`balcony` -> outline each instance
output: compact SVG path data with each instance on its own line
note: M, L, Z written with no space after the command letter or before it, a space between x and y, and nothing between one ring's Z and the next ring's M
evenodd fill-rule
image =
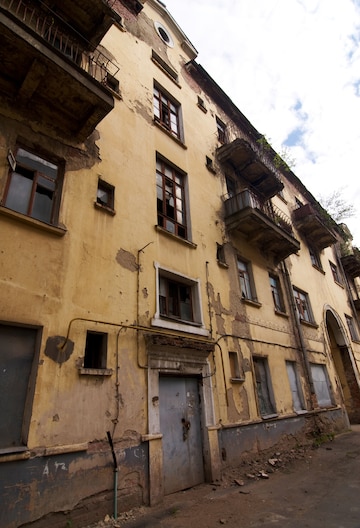
M270 162L261 154L253 149L249 143L242 139L238 138L228 144L223 145L217 149L217 156L220 163L226 164L233 168L245 181L267 200L279 193L283 188L283 184L277 175L276 170L272 168Z
M116 84L115 76L119 69L95 46L111 24L111 10L102 0L86 2L66 0L58 3L61 7L56 13L46 6L46 2L39 2L20 0L0 0L0 56L2 65L0 75L0 97L2 113L9 117L32 124L33 128L39 129L50 134L82 141L88 137L98 124L113 108L114 102L111 90Z
M352 247L348 253L341 256L341 260L343 268L347 275L351 278L360 277L360 251L357 247Z
M322 218L311 204L306 204L301 206L293 212L293 219L295 227L304 235L308 242L319 250L321 250L336 243L337 239L331 230L326 224Z
M291 254L298 252L300 248L300 242L294 238L290 219L285 214L272 204L266 203L261 203L257 196L251 190L247 189L239 193L226 199L224 203L225 209L225 221L227 229L231 232L239 233L244 236L251 243L255 244L262 251L273 256L276 263L280 262Z

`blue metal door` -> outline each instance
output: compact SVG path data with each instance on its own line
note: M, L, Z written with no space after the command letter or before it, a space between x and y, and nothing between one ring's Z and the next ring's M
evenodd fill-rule
M201 413L198 383L197 378L175 377L163 377L159 378L160 416L160 426L163 437L163 462L164 492L168 494L194 486L204 481L203 453L201 435Z

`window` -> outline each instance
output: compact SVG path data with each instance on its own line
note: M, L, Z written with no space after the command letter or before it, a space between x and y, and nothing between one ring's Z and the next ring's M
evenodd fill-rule
M107 357L107 334L103 333L88 331L87 333L86 340L84 360L84 368L89 369L106 369Z
M173 47L174 43L172 39L170 34L165 26L158 22L154 22L154 25L156 30L158 34L165 44L169 46L169 47Z
M338 268L335 264L330 261L329 262L330 267L333 277L334 281L339 284L342 284L341 276L340 276Z
M312 265L317 268L321 270L322 268L319 251L315 248L311 247L309 247L309 252Z
M332 405L332 401L330 387L327 372L325 365L319 364L311 364L311 372L316 396L319 407L328 407Z
M197 100L197 104L200 109L204 112L206 113L207 111L205 103L203 99L199 96L198 96Z
M33 389L33 381L32 370L36 363L35 357L38 351L40 331L38 329L6 325L0 325L0 361L1 383L0 414L0 449L21 447L27 444L27 434L31 412Z
M345 317L349 331L351 338L354 341L359 341L359 337L357 329L355 322L353 318L347 315L345 315Z
M226 142L226 125L217 117L216 116L217 132L218 141L223 144Z
M295 202L296 208L300 208L303 207L304 204L303 203L299 198L295 197Z
M256 296L254 292L253 282L252 280L250 264L243 261L238 258L237 261L239 279L241 291L241 295L242 299L257 301Z
M258 399L259 409L261 416L267 416L275 414L275 406L272 395L272 389L269 375L267 358L253 357L256 390Z
M15 157L15 162L14 167L10 174L5 194L4 203L8 208L41 221L51 224L55 224L58 219L58 214L62 181L62 176L59 165L58 165L28 151L21 147L18 147Z
M173 135L179 139L181 139L180 134L180 124L179 113L180 105L174 101L164 92L155 86L153 99L154 103L154 112L155 120L161 124L164 127Z
M219 244L217 243L216 257L219 264L221 264L225 266L227 266L225 255L225 250L224 245Z
M243 381L240 371L239 360L237 352L229 351L229 360L230 370L231 380L239 380Z
M294 297L298 315L301 321L305 321L310 323L314 323L311 309L309 301L308 294L304 292L299 290L294 287L293 289Z
M102 207L104 207L114 212L114 196L115 188L111 185L104 181L99 178L98 184L96 200L96 204Z
M225 176L226 182L227 194L227 198L229 198L233 197L237 194L237 190L236 183L234 179L228 176Z
M157 203L157 221L159 226L180 237L186 239L187 237L187 230L184 181L185 177L172 167L162 160L158 158L156 164Z
M160 267L158 263L155 263L157 288L157 299L156 312L152 321L152 325L160 327L184 331L201 335L208 335L208 332L204 326L203 321L201 304L200 285L198 280L171 271Z
M298 412L299 411L304 410L304 406L302 393L300 388L300 384L295 361L286 361L286 365L288 376L291 391L294 411Z
M285 312L285 308L281 289L280 281L278 277L274 275L269 275L270 284L275 310L279 312Z

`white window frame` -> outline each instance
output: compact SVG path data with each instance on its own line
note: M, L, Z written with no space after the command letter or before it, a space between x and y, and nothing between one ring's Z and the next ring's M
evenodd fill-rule
M156 310L154 316L151 321L152 326L204 336L208 337L209 333L204 324L201 296L201 284L199 279L195 279L186 275L162 266L156 261L154 265L156 273ZM176 320L165 317L160 314L160 303L159 299L160 291L160 277L165 277L178 283L182 283L191 287L192 293L192 305L194 321Z

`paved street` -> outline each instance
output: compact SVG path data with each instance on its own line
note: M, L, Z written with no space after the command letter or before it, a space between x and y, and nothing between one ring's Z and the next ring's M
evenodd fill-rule
M360 426L354 426L351 432L339 436L332 442L322 444L319 448L312 450L302 459L288 464L283 468L270 474L268 479L252 480L245 480L244 486L233 485L226 487L207 484L169 496L160 507L143 509L139 513L134 512L135 520L126 521L123 516L116 524L122 528L182 528L186 527L213 528L223 525L229 527L252 527L281 526L281 528L360 528Z

